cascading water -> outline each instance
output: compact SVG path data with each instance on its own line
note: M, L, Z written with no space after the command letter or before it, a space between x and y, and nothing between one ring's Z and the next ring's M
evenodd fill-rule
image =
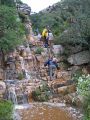
M21 60L21 66L23 71L25 75L26 80L29 80L31 78L29 72L25 67L25 62L23 58Z

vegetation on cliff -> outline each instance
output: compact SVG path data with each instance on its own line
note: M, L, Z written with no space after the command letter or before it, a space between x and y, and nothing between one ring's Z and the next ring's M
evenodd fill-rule
M18 13L15 7L14 0L11 1L11 0L10 1L6 0L1 1L3 0L1 0L0 3L1 3L0 6L0 46L1 50L5 52L10 50L10 49L14 48L19 44L22 42L23 34L24 34L23 27L23 26L19 18Z
M46 9L46 11L42 11L38 13L32 15L31 17L34 29L38 28L40 33L45 25L50 25L51 29L53 32L55 36L55 43L58 44L62 44L67 45L65 44L78 45L76 44L80 45L85 46L88 48L90 47L90 15L90 1L88 0L62 0L62 1Z

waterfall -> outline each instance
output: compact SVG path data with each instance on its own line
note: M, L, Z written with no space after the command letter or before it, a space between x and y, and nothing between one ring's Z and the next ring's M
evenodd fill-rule
M25 75L25 78L28 80L31 78L29 72L25 67L25 62L23 58L21 60L21 66L23 71Z
M25 69L25 75L27 80L31 80L29 79L31 78L29 73L28 70Z
M6 82L6 86L7 86L7 93L6 94L7 94L7 98L8 100L11 100L14 105L19 105L19 104L27 104L28 103L28 98L27 98L27 95L24 89L23 89L23 86L21 86L22 83L20 84L20 82L19 81L15 81L15 83L14 82L12 83L12 81L14 81L14 80L6 80L5 82ZM21 87L20 87L21 86Z

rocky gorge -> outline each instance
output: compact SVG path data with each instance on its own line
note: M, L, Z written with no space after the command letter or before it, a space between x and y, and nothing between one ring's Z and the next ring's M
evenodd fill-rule
M24 23L26 31L25 42L25 44L19 46L5 55L5 66L3 66L3 60L1 52L0 55L0 99L7 99L12 101L14 105L14 120L61 120L74 120L82 120L83 114L82 109L81 111L82 103L82 98L77 93L77 83L72 76L76 74L75 73L80 71L81 72L85 74L90 74L90 52L81 48L77 46L72 48L69 47L71 53L70 53L68 57L64 55L65 49L62 45L53 45L53 54L57 57L59 66L60 66L60 70L57 70L57 78L53 78L52 82L50 80L47 72L47 68L44 67L44 63L47 58L48 60L49 54L49 50L48 52L47 48L43 48L42 43L39 42L36 35L34 37L33 32L30 19L29 19L28 15L30 15L31 10L28 6L24 4L25 5L17 5L20 16L23 13L25 16L25 23ZM42 48L41 54L37 54L36 52L38 48ZM36 58L37 56L38 60L37 62Z

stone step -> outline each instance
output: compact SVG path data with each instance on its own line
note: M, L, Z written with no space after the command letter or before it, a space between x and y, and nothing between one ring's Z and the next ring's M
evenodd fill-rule
M65 95L70 93L74 93L76 90L76 85L74 84L72 85L71 85L60 87L57 89L57 93L61 95Z
M52 87L57 88L65 86L71 85L75 83L75 81L71 80L66 80L68 81L64 81L60 83L57 83Z
M76 82L72 80L65 80L62 78L58 79L57 77L57 79L50 81L48 81L48 84L52 85L55 89L56 88L64 86L70 85Z

